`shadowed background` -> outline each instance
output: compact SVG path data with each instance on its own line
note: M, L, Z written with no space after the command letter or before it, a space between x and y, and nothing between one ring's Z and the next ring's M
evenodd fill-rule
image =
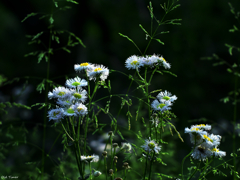
M195 122L189 122L189 120L203 118L208 119L207 123L213 125L213 133L223 135L221 150L227 151L228 157L231 151L232 144L227 131L232 131L233 105L229 102L225 104L219 101L230 91L234 89L234 77L226 71L226 66L212 67L213 61L206 61L200 60L201 57L210 56L214 53L231 64L238 59L238 53L234 50L231 57L225 43L238 46L239 42L239 37L237 33L230 33L229 29L238 24L228 5L228 1L202 1L178 1L182 5L168 14L165 19L182 19L182 25L161 25L158 31L170 31L170 33L157 36L165 45L153 40L146 54L151 55L155 53L163 56L172 66L170 71L177 74L177 78L168 74L155 76L150 87L150 91L157 89L167 90L179 97L171 109L177 117L173 122L181 134L185 142L181 143L176 137L173 144L177 144L177 151L174 156L176 161L180 163L182 159L191 149L188 135L184 134L184 128L196 123L203 123L203 121ZM54 12L54 29L63 29L75 33L87 47L78 46L71 48L71 54L64 51L56 51L50 58L50 79L64 86L66 74L69 78L75 77L74 64L85 62L90 62L104 65L110 69L121 71L127 74L134 74L134 70L128 71L125 67L125 60L132 55L141 55L135 46L129 41L118 34L119 32L131 38L138 46L143 53L148 42L145 34L139 26L140 23L149 33L151 24L149 12L147 8L149 1L143 0L111 0L90 0L86 1L80 1L78 5L62 2L58 6L71 5L71 10ZM49 36L47 28L49 24L48 17L39 21L39 16L31 17L21 24L21 22L27 14L34 12L47 13L51 12L51 2L47 0L43 1L15 1L0 1L0 74L9 80L20 76L19 81L0 87L0 102L16 102L30 106L38 102L43 103L45 98L45 90L41 93L36 91L37 85L46 77L47 65L44 59L38 64L36 56L23 57L30 52L44 49L43 44L35 44L29 45L27 35L35 35L43 30L47 32L39 38L48 46ZM44 109L38 111L38 107L33 107L31 111L21 108L9 108L7 115L1 113L1 119L3 123L0 127L4 130L12 123L18 125L24 122L29 131L37 127L37 137L28 137L29 141L41 147L41 138ZM25 170L24 166L19 167L21 171L16 167L28 161L40 160L42 153L37 154L36 150L32 150L30 146L22 145L13 148L9 148L9 152L5 152L6 158L0 163L1 167L5 167L4 173L20 173ZM113 94L126 93L130 80L118 73L111 73L109 77ZM52 132L52 123L48 123L46 139L46 150L50 149L57 135ZM163 17L164 12L160 5L163 1L152 0L154 14L158 20ZM115 116L121 102L113 99L110 110ZM66 42L68 37L64 35L60 35L60 45L53 43L52 47L57 48ZM62 149L53 148L53 153L60 155ZM239 7L239 1L232 1L233 7ZM121 121L128 121L123 112ZM157 26L156 21L153 22L153 31ZM33 77L26 82L25 76ZM168 142L172 144L170 135ZM178 175L174 170L171 174ZM21 91L25 84L27 88ZM132 126L136 123L142 123L133 121ZM6 138L3 142L9 141ZM60 146L60 139L57 147ZM108 126L106 132L110 130Z

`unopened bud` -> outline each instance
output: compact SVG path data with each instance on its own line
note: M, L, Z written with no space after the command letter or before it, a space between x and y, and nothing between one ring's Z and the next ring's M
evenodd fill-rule
M109 171L109 175L112 176L113 174L113 169L110 169Z
M107 157L107 152L105 151L103 151L102 154L104 157Z

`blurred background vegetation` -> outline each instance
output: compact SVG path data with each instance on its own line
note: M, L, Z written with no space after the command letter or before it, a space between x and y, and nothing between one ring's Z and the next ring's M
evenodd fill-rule
M213 133L223 136L222 143L220 149L227 152L227 160L232 149L232 143L229 134L233 128L230 122L233 120L233 106L231 102L226 103L220 102L221 98L226 97L228 92L234 89L234 77L226 71L226 66L212 67L213 61L206 61L200 60L201 57L210 56L214 53L231 64L239 59L238 52L234 50L232 57L224 43L239 46L239 34L228 32L235 25L239 25L231 12L227 0L191 1L179 1L181 6L168 14L165 19L182 19L181 26L169 25L160 26L159 31L171 31L157 37L166 44L164 46L156 41L152 42L146 54L160 54L172 65L171 72L177 74L177 78L167 74L163 76L159 74L155 76L149 91L157 89L167 90L179 97L171 110L178 116L173 121L184 140L183 144L174 132L174 137L167 136L166 140L169 144L169 152L176 152L171 154L175 162L169 162L166 174L177 176L182 158L190 151L191 147L188 135L184 134L184 128L196 123L207 123L213 126ZM61 6L67 5L72 6L70 10L54 12L54 29L67 30L74 33L82 40L86 47L78 46L71 48L71 53L64 51L53 52L50 62L50 79L60 85L64 85L66 77L75 77L74 64L85 62L90 62L104 65L111 69L118 70L131 75L135 71L128 71L125 67L125 60L133 54L140 55L137 49L127 39L120 36L119 32L131 38L143 52L147 44L146 36L139 26L141 23L146 30L150 31L150 15L147 8L149 0L89 0L87 1L79 1L78 5L62 2ZM31 17L23 23L20 22L31 12L50 13L52 2L48 0L29 0L13 1L0 1L0 74L2 80L10 81L19 76L19 80L9 84L2 83L0 90L0 102L15 102L30 106L37 103L43 103L45 98L45 92L39 93L36 89L38 84L46 77L47 63L43 59L39 64L36 56L23 57L30 52L45 49L41 44L29 44L26 35L35 35L42 31L46 31L49 24L48 19L39 20L39 16ZM13 106L4 108L8 113L1 112L1 122L0 129L5 138L1 138L0 143L14 142L18 138L19 144L5 146L9 150L1 152L0 175L17 175L30 174L31 168L26 162L37 162L41 160L41 150L37 148L42 146L42 128L44 109L38 110L39 107L35 106L30 110ZM50 121L47 126L46 149L57 163L57 158L62 156L61 137L53 144L61 131L53 128ZM118 73L111 73L109 77L112 87L112 93L126 93L130 80ZM159 4L165 1L152 0L155 15L159 20L165 14ZM120 101L112 99L110 112L116 116ZM53 174L53 163L47 158L45 168L49 176ZM48 44L48 32L40 38L44 44ZM232 0L231 4L239 10L240 1ZM68 36L62 35L60 39L60 44L67 41ZM16 128L24 125L28 133L24 133ZM128 121L123 112L119 121ZM197 122L189 121L206 117L207 121L202 120ZM134 139L129 132L124 138L128 139ZM56 43L52 43L53 49L60 46ZM107 133L111 127L107 127L102 131ZM142 123L133 121L132 126L136 123ZM40 168L40 163L35 166ZM28 143L24 144L24 138ZM94 137L88 140L93 141Z

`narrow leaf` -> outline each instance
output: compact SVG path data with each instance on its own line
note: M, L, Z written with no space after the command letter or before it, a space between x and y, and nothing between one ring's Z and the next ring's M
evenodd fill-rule
M39 13L30 13L32 14L28 14L21 22L23 22L30 17L37 15Z

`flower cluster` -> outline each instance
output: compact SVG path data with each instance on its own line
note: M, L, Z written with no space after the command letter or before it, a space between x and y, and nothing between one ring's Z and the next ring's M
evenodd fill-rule
M78 77L75 77L77 78L67 80L65 85L69 88L61 87L56 87L53 91L48 93L48 98L51 99L57 99L57 104L56 109L51 109L48 113L49 120L53 120L57 122L61 119L62 119L66 116L83 116L87 114L88 113L87 108L83 103L86 101L87 97L87 91L83 89L83 87L88 85L87 81Z
M190 135L190 140L194 145L194 150L192 154L192 157L195 159L201 160L205 160L209 157L216 156L214 157L219 157L226 156L226 152L222 151L219 150L218 147L220 144L221 136L219 135L210 134L206 131L211 129L211 125L199 124L201 125L192 125L191 128L185 128L185 133L189 133Z
M65 84L68 87L56 87L53 91L48 93L48 98L51 99L55 99L57 100L57 104L56 109L51 109L48 113L49 120L53 120L57 122L65 117L72 116L83 116L87 114L88 114L88 112L87 108L83 103L87 100L88 94L87 96L87 91L83 88L88 85L88 81L85 80L78 77L73 78L75 79L68 79ZM108 78L109 72L108 68L107 68L102 65L96 65L89 63L82 63L79 65L75 65L74 68L77 72L85 71L89 80L95 80L99 78L103 81Z
M174 95L172 97L172 94L170 92L166 91L165 92L161 92L157 95L157 99L156 99L152 102L151 107L152 107L154 111L159 111L164 112L162 111L170 110L173 102L178 98Z
M161 65L166 69L170 69L171 66L170 65L161 55L161 57L156 55L148 56L144 56L146 57L133 55L126 60L125 64L126 68L130 70L131 69L139 69L141 67L148 67L153 68L155 66Z

